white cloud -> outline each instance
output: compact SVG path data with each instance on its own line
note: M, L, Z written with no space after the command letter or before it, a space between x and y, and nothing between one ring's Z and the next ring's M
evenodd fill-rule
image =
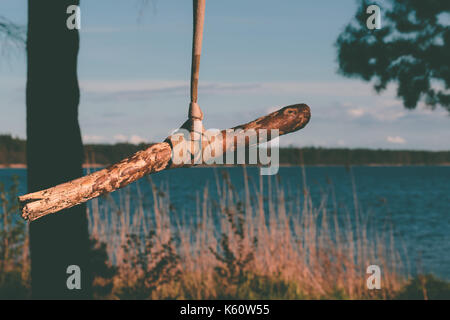
M388 136L386 139L387 142L395 144L402 144L406 143L406 140L403 138L399 136Z
M134 144L138 144L147 142L148 141L144 138L138 135L134 134L129 137L125 135L121 134L117 134L113 136L113 140L111 140L111 137L107 137L99 135L83 135L83 142L86 143L94 143L117 142L124 143L126 142Z
M370 95L374 95L374 91L370 84L364 83L357 81L340 81L338 82L283 82L261 83L255 86L257 91L263 93L297 94L342 97L360 97ZM256 89L249 88L252 92Z
M362 116L366 113L365 112L362 108L353 108L355 109L350 109L347 111L349 115L350 115L357 118Z
M106 139L102 136L98 135L83 135L83 142L86 143L95 143L104 142L105 140Z
M356 97L373 96L374 92L370 84L363 83L356 81L324 82L250 82L246 83L234 82L212 82L202 81L199 86L200 93L219 94L228 94L238 92L242 94L289 94L346 97ZM146 94L163 93L167 94L182 93L187 93L189 89L189 85L188 81L171 80L115 80L93 81L84 81L80 82L80 87L87 93L125 95L128 99L134 96L141 97Z
M373 112L373 117L381 121L394 121L403 117L407 114L403 111L401 105L400 107L399 105L398 110L387 110L382 108L379 110L375 112Z
M130 26L126 27L88 27L82 28L80 29L80 33L88 33L92 34L97 33L101 34L106 33L128 32L135 32L139 30L139 26ZM143 28L140 29L143 30Z
M407 113L399 101L394 102L393 100L388 97L384 96L368 96L367 102L364 103L360 102L345 102L340 104L348 110L346 110L347 114L353 118L369 117L378 121L383 122L392 122L404 117L408 114Z
M125 142L129 139L126 138L128 137L122 134L116 134L114 137L114 139L118 142Z
M116 143L117 142L124 143L126 142L134 144L138 144L147 142L148 141L144 138L140 136L135 134L130 136L129 138L128 136L121 134L117 134L113 137Z
M80 86L82 90L92 93L104 93L108 94L113 93L132 92L153 91L162 91L179 89L180 87L188 89L189 87L187 81L146 80L111 80L95 81L85 80L80 82Z
M129 141L130 143L135 144L145 143L146 141L145 139L137 135L132 135Z

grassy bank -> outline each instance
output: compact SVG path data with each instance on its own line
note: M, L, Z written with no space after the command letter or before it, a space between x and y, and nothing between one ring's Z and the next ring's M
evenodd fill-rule
M92 267L95 274L95 297L99 299L365 299L435 299L450 296L449 284L430 276L408 277L404 255L397 251L391 228L377 229L370 217L360 210L356 193L352 204L345 208L337 207L332 185L317 205L313 203L308 189L303 190L303 196L292 199L274 179L254 181L248 178L243 193L238 193L225 172L213 185L205 186L203 192L196 192L196 203L186 212L176 211L171 204L168 186L159 188L148 179L153 194L145 196L139 188L132 194L125 188L117 197L91 201L89 207L89 227L92 240ZM29 276L28 241L25 224L14 218L18 211L15 200L15 187L10 190L0 190L2 221L0 260L0 297L26 297L29 293ZM380 266L382 273L380 290L368 290L366 267L374 264ZM149 208L143 205L147 196L153 198L153 207ZM210 196L211 187L217 189L218 199Z

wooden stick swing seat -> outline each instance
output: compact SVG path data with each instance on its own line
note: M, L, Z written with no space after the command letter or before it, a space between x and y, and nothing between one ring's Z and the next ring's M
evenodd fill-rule
M195 161L180 163L173 162L174 147L184 143L187 150L192 150L192 141L199 141L202 150L209 148L216 150L221 150L223 154L230 151L235 151L239 148L251 146L252 136L260 143L265 139L272 139L266 135L272 130L278 130L279 136L294 132L306 126L310 119L310 108L305 104L297 104L288 106L243 125L230 129L222 131L215 136L206 136L202 124L203 114L197 102L197 93L205 7L205 0L194 0L194 29L191 80L191 101L189 107L188 119L180 128L187 129L191 134L190 140L183 139L175 134L169 137L163 142L154 144L144 150L138 152L134 155L104 169L74 180L56 186L48 189L20 196L19 200L22 210L22 217L27 220L33 221L42 217L77 205L104 194L112 192L129 184L141 178L146 175L173 168L190 167L207 163L207 159L203 158L201 163ZM227 133L231 130L235 133L231 139ZM221 156L215 153L214 157Z

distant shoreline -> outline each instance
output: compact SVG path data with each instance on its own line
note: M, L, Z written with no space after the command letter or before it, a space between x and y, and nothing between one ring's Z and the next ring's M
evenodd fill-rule
M4 164L0 164L0 169L25 169L27 168L26 164L10 164L6 165ZM100 164L96 164L88 165L90 164L85 164L84 163L83 168L93 168L91 169L98 168L103 168L108 166L106 165Z
M450 163L424 164L387 164L369 163L367 164L353 164L348 166L356 167L360 166L369 167L419 167L426 166L445 167L450 166ZM0 164L0 169L27 169L27 166L24 164L10 164L6 165L4 164ZM347 165L339 164L308 164L304 167L347 167ZM84 164L82 168L89 169L107 168L110 165L98 164ZM199 165L198 168L202 168L213 167L217 168L224 167L236 167L232 165ZM300 164L280 164L279 167L300 167ZM246 167L254 167L254 165L249 165Z
M295 147L280 147L278 157L281 166L320 166L399 166L450 166L450 150L445 151L401 150L355 148L351 149L347 148ZM105 167L109 164L117 163L141 150L148 148L149 144L141 144L137 145L128 143L112 144L90 144L84 145L84 159L86 168L96 168ZM25 168L27 159L26 154L26 141L6 135L0 135L0 168Z

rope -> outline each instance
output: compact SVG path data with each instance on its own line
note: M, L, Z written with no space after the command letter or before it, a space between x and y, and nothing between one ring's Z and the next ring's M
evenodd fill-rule
M194 20L193 35L192 62L191 69L191 82L190 93L191 99L189 107L188 117L190 121L190 132L202 132L202 127L203 113L197 102L198 100L198 87L199 75L200 61L202 46L204 24L205 8L205 4L206 0L193 0L193 16Z

